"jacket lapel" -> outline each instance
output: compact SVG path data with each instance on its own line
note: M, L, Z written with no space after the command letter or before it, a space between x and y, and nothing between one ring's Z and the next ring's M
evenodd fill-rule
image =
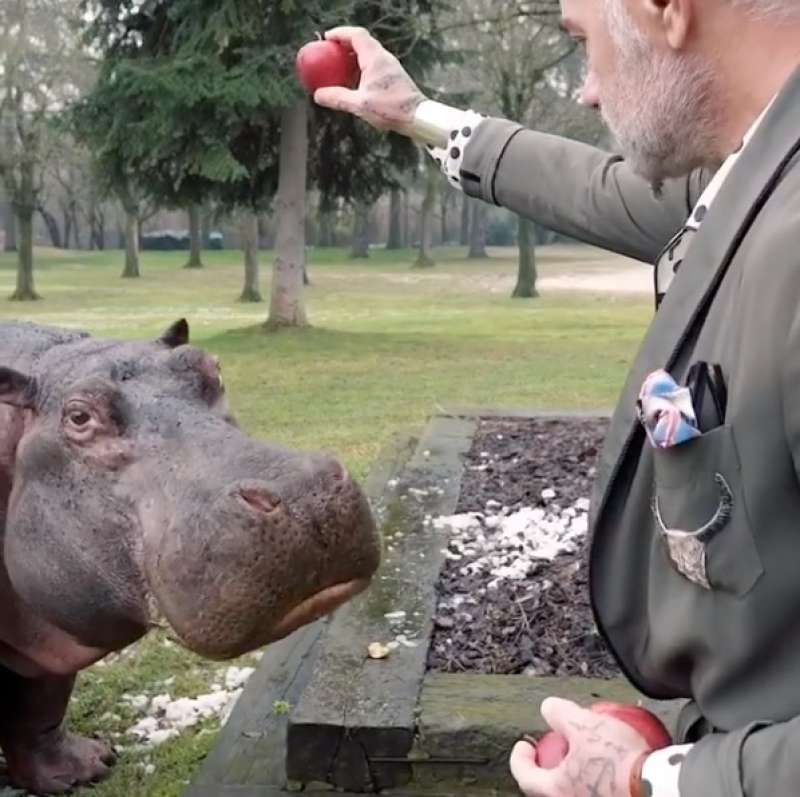
M683 263L653 321L631 369L614 415L599 465L592 514L593 527L603 511L616 475L629 449L644 438L634 409L640 388L646 375L657 368L672 368L697 321L716 289L747 231L797 149L800 136L800 68L783 89L735 165L710 208L687 253Z

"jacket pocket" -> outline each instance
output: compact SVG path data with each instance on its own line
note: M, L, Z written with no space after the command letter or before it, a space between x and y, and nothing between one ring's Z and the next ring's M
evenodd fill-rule
M732 428L726 424L684 444L667 449L654 449L655 491L653 509L657 526L670 558L678 571L695 583L708 589L721 590L741 597L751 590L763 572L763 566L756 547L744 499L740 459Z

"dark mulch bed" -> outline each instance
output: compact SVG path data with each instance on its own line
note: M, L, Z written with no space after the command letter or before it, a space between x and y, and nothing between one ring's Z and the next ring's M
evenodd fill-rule
M431 671L600 677L618 677L619 670L596 631L588 598L587 539L580 552L558 556L554 561L537 561L526 579L504 581L494 589L486 589L486 575L464 575L461 571L468 559L446 562L438 587L440 600L428 663ZM467 461L457 513L485 512L488 501L496 501L511 511L526 507L546 506L541 492L554 487L561 508L590 497L598 454L607 428L607 419L568 419L548 420L489 419L482 421ZM465 600L458 608L449 607L456 595Z

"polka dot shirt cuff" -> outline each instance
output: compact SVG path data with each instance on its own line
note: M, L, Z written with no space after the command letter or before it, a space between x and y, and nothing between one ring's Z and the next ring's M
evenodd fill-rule
M679 746L671 746L651 753L646 759L642 769L640 793L642 797L680 797L679 786L679 780L682 764L692 745L683 745Z
M460 173L465 151L476 129L486 117L473 111L461 111L458 117L453 119L454 124L449 133L449 138L447 146L442 148L428 145L427 150L453 187L461 189L461 178Z

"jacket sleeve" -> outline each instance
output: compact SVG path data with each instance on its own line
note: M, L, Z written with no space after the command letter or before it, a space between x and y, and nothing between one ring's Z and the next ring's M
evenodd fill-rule
M797 794L800 781L800 717L787 722L774 724L754 723L742 729L726 734L714 734L704 738L693 746L682 765L679 786L681 795L711 797L773 797Z
M504 207L565 235L652 264L660 252L683 225L713 174L707 170L696 170L687 177L666 181L658 196L647 181L637 176L622 158L570 139L527 130L517 124L499 119L486 119L477 128L464 153L461 171L461 186L467 194Z

